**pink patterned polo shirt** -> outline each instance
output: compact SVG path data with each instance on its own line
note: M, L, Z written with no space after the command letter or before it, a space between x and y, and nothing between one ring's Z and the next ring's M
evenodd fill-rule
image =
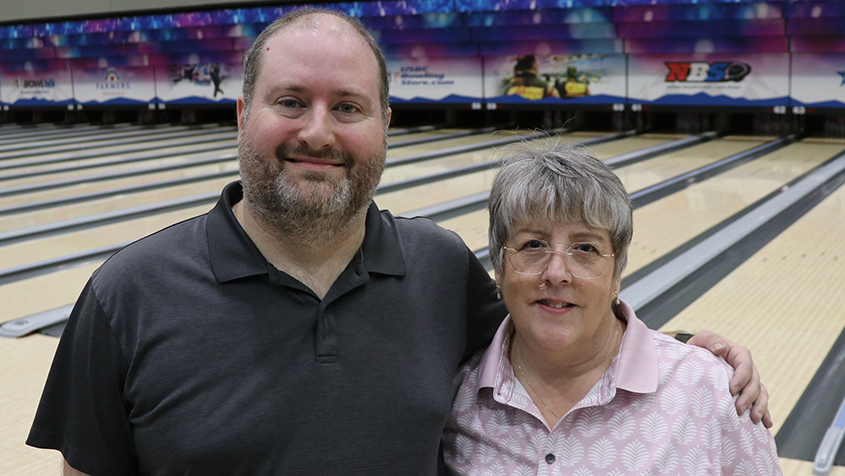
M584 398L550 429L522 385L516 378L507 356L513 326L509 317L502 323L490 347L463 367L459 376L461 384L443 438L446 463L453 472L462 475L557 475L594 476L651 475L782 475L774 441L768 430L760 424L754 425L747 414L738 418L728 386L733 370L722 360L706 350L687 345L647 328L635 315L632 308L623 302L622 308L629 320L621 347L606 373Z

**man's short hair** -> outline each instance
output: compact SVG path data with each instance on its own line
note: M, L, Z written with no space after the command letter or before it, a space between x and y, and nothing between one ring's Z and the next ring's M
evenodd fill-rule
M388 118L389 96L389 89L388 76L385 58L376 41L360 21L341 12L333 10L311 8L307 7L294 10L277 19L263 30L253 43L244 58L243 92L245 110L243 114L248 115L254 96L256 81L262 66L263 51L266 43L273 35L286 27L302 22L306 17L317 14L332 15L346 22L370 48L374 55L378 65L380 86L379 91L380 106L385 124Z

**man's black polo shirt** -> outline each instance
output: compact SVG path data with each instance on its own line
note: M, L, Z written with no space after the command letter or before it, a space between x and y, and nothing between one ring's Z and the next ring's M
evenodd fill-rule
M436 474L440 434L450 409L454 375L460 362L487 344L505 312L489 276L459 238L424 219L399 219L370 205L366 220L366 235L361 249L322 300L298 281L270 266L234 218L230 208L243 196L239 182L228 185L214 210L153 234L120 251L95 272L78 301L63 336L27 444L61 450L72 466L89 474L215 475L310 474Z

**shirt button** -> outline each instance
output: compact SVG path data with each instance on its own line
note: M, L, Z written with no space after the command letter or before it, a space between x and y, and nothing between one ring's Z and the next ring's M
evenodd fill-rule
M552 464L554 463L556 459L554 455L550 453L545 456L545 460L548 464Z

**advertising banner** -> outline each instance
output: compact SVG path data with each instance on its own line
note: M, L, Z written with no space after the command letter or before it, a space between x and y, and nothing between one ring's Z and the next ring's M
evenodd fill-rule
M794 53L792 57L792 105L819 108L845 108L845 53Z
M243 65L228 63L195 63L165 66L159 66L155 67L156 91L159 100L167 104L235 104L241 92L243 80Z
M74 96L78 104L92 106L97 105L118 106L154 104L156 95L154 71L152 67L142 68L121 68L91 69L72 69L73 76Z
M12 106L61 106L73 104L71 71L66 70L47 70L6 72L2 73L2 85L0 89L3 103Z
M789 55L785 53L757 54L645 55L628 55L628 91L630 103L657 105L737 106L753 106L760 107L787 106L789 102Z
M480 57L440 58L422 58L388 58L387 65L390 84L390 97L392 103L463 103L480 102L483 97L482 62Z
M505 104L545 103L556 104L612 104L625 102L625 55L620 54L604 55L586 55L530 55L485 57L484 68L485 97L487 101Z

